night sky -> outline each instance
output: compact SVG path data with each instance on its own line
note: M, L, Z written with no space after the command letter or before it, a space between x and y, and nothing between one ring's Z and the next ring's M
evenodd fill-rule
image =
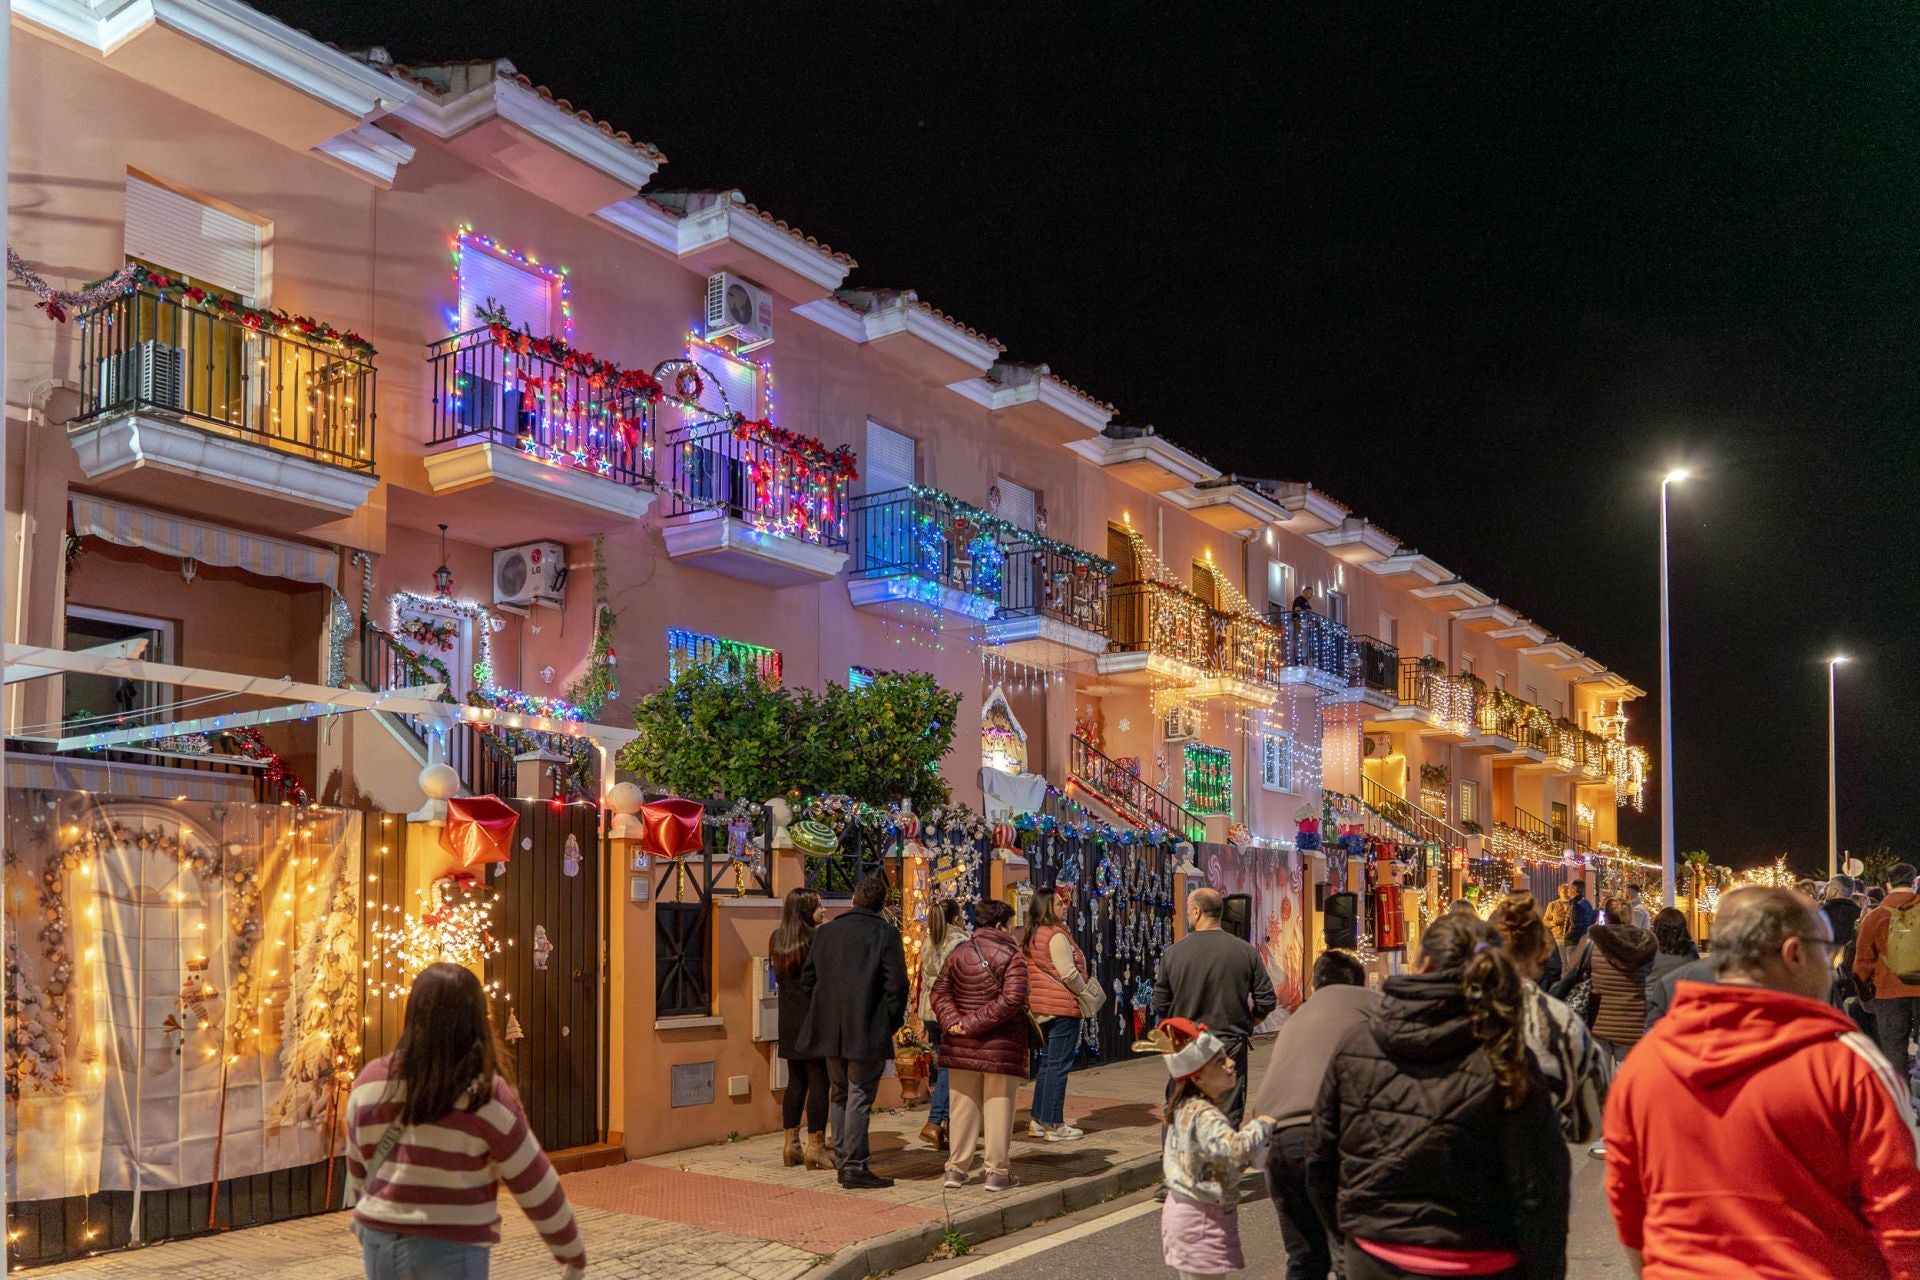
M1657 476L1683 462L1696 476L1673 494L1677 845L1740 867L1787 850L1804 869L1825 868L1825 655L1846 651L1840 700L1840 841L1920 854L1905 817L1920 778L1914 483L1919 479L1920 95L1911 12L1905 5L1285 5L1226 7L1106 6L408 3L264 0L263 8L344 48L383 43L400 62L505 55L534 80L668 153L657 188L741 187L753 201L861 260L853 282L908 288L1231 470L1313 482L1657 695ZM1658 856L1657 797L1622 832L1637 850ZM1638 704L1633 737L1657 750L1657 696Z

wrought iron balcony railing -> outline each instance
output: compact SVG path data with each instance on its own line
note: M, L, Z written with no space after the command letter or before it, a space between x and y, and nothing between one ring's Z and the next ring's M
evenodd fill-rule
M1445 728L1463 738L1472 735L1476 726L1479 702L1484 689L1478 682L1462 677L1447 675L1438 664L1425 658L1401 659L1399 704L1422 707L1435 726Z
M986 513L946 496L908 487L859 496L849 502L852 575L862 578L907 577L935 588L948 588L982 598L997 609L1003 587L1007 561L1006 551L988 526Z
M1072 556L1062 547L1049 541L1017 541L1006 544L1000 612L1003 617L1042 616L1101 635L1107 634L1112 567Z
M1156 827L1181 834L1191 841L1203 841L1207 832L1204 820L1143 780L1137 771L1108 756L1077 735L1070 740L1069 771L1071 776L1129 821L1144 828Z
M1351 685L1361 687L1397 696L1399 688L1399 659L1397 648L1369 636L1353 636L1353 665L1350 675Z
M640 388L653 381L643 374L630 381L541 351L545 338L523 350L502 341L494 329L482 327L443 339L428 348L433 388L429 445L488 442L516 449L546 464L571 467L631 486L650 486L654 480L655 404Z
M705 511L717 512L777 534L836 550L847 547L847 481L828 467L816 465L797 452L755 436L738 434L732 419L706 417L669 430L665 439L665 485L674 515Z
M1200 597L1171 586L1148 581L1117 584L1110 593L1111 639L1118 650L1151 653L1202 669L1210 668L1214 655L1213 612Z
M1285 666L1316 670L1344 681L1350 681L1358 656L1356 640L1344 625L1330 618L1306 609L1276 610L1270 612L1271 621L1282 631L1285 642Z
M1280 629L1263 619L1249 615L1216 613L1214 618L1214 646L1210 668L1217 674L1260 685L1275 686L1279 683L1282 668L1287 665L1284 636Z
M367 474L374 469L376 372L371 360L343 347L304 336L291 322L279 327L257 320L262 313L247 310L230 317L189 303L184 296L142 286L81 314L81 404L78 422L131 412L158 412L219 434Z

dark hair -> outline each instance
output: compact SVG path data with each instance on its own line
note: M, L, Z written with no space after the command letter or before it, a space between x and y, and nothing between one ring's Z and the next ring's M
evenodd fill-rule
M1575 889L1577 894L1584 894L1587 887L1585 879L1575 879L1572 883L1573 888Z
M1529 1084L1522 1001L1522 978L1493 926L1471 914L1449 913L1432 922L1421 937L1421 957L1431 960L1433 970L1455 976L1465 998L1472 1032L1489 1061L1495 1080L1505 1093L1506 1108L1515 1109L1526 1099Z
M973 913L975 925L979 927L994 928L1002 927L1013 917L1013 908L1002 900L988 898L981 900L974 905Z
M1329 986L1340 985L1364 986L1366 977L1364 968L1351 953L1335 950L1329 950L1322 953L1314 963L1311 976L1312 988L1317 991Z
M466 1098L465 1110L475 1111L492 1099L495 1077L508 1078L504 1065L506 1055L491 1025L486 994L479 979L468 969L448 962L431 964L415 978L407 999L403 1028L390 1056L391 1082L405 1087L399 1118L404 1125L430 1124L451 1113Z
M1768 887L1743 887L1738 894L1727 894L1722 900L1711 929L1712 949L1720 971L1757 976L1768 962L1778 959L1780 950L1787 938L1814 934L1817 909L1802 895L1792 890Z
M1609 925L1633 925L1633 917L1630 905L1623 897L1615 895L1605 898L1601 904L1601 911Z
M1698 958L1699 951L1690 931L1685 914L1676 908L1668 907L1659 912L1653 920L1652 930L1661 953L1671 955Z
M797 979L804 967L816 928L813 919L820 904L819 894L810 889L794 888L785 896L781 921L771 939L770 952L777 980L784 982Z
M1887 882L1890 887L1911 887L1915 882L1917 873L1914 865L1906 862L1902 862L1892 865L1887 875Z
M1498 932L1507 951L1519 963L1532 964L1542 956L1549 944L1548 934L1533 895L1528 892L1510 893L1491 913L1488 922Z
M1016 935L1023 951L1029 949L1033 939L1041 928L1049 926L1057 927L1061 925L1057 900L1053 891L1036 891L1031 898L1026 922L1019 928Z
M1868 888L1867 893L1870 905L1878 905L1885 899L1886 891L1883 887L1876 885Z
M873 873L862 878L855 887L852 896L852 905L857 908L876 912L883 909L887 901L889 890L889 882L883 874Z

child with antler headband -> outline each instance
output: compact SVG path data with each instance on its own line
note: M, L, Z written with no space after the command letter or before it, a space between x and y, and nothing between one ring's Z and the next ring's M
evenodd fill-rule
M1236 1217L1242 1171L1254 1165L1273 1128L1273 1117L1259 1115L1236 1131L1218 1104L1234 1088L1236 1067L1220 1041L1203 1026L1182 1018L1169 1018L1133 1046L1136 1051L1161 1053L1177 1085L1168 1105L1162 1172L1168 1191L1162 1213L1162 1239L1165 1261L1184 1280L1202 1280L1245 1268Z

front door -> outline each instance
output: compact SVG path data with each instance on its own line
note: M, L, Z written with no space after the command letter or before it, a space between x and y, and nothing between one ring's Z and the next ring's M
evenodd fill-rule
M503 1023L510 1012L520 1034L509 1044L518 1090L534 1133L548 1152L600 1141L600 1047L601 879L603 870L595 806L520 799L510 801L520 813L507 872L492 881L501 895L496 915L506 946L488 965L508 999L495 1006Z

